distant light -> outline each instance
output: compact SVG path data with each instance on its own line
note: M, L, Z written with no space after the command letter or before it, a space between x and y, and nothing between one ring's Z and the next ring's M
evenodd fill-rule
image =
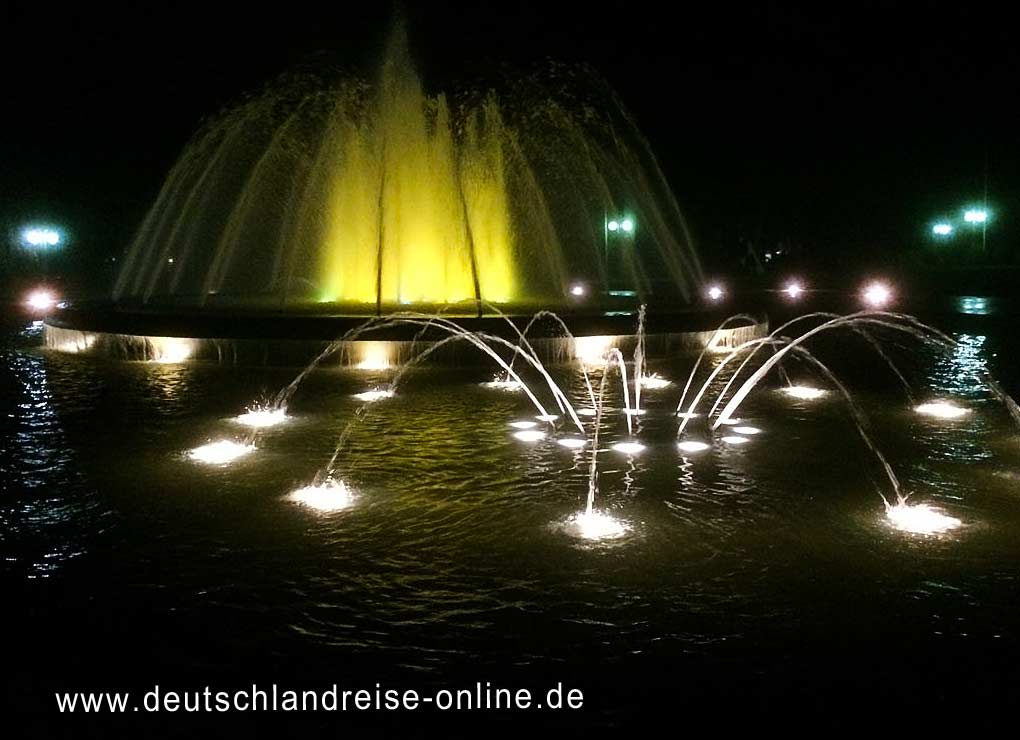
M620 224L620 228L625 232L629 234L633 233L635 226L634 221L629 218L625 218Z
M616 232L620 227L620 223L615 220L610 220L607 225L608 230L612 232Z
M50 247L59 245L62 240L61 234L57 229L49 227L28 227L22 231L22 241L26 246L35 247Z
M725 443L733 445L741 445L746 443L750 441L747 437L732 435L730 436L724 436L720 439Z
M585 364L594 365L601 365L605 360L605 356L607 352L612 346L613 338L609 336L586 336L574 338L574 353L576 358Z
M952 225L945 223L936 223L932 228L933 235L942 236L947 236L953 233L953 229Z
M984 209L967 209L964 214L964 218L965 222L973 224L982 224L987 222L989 215L988 211Z
M391 352L391 345L383 341L360 341L354 344L354 349L358 354L359 360L356 365L357 369L364 370L385 370L391 366L390 356Z
M520 431L513 434L516 439L526 442L536 442L543 439L545 436L545 432L534 430L528 430L524 431Z
M171 337L149 337L152 350L152 360L157 363L168 364L180 363L189 359L193 354L195 347L193 341L187 338Z
M29 294L26 300L26 305L34 311L48 311L56 305L57 300L53 293L48 290L42 289L38 289Z
M194 460L207 464L221 465L226 464L249 454L255 450L254 446L227 440L222 440L207 444L190 450L189 457Z
M393 390L389 390L376 389L370 391L354 394L354 398L358 399L365 402L373 402L393 397L395 395Z
M795 385L785 387L779 390L784 393L792 397L800 399L809 400L817 399L826 394L825 390L808 386Z
M784 290L788 297L795 300L804 292L804 288L798 282L795 281L788 283Z
M636 442L622 442L613 445L612 449L616 451L631 455L637 454L641 452L645 449L645 446Z
M963 522L959 519L946 515L938 509L927 504L909 505L905 503L901 503L894 506L887 507L886 514L889 523L896 529L911 533L928 535L941 533L960 527Z
M571 449L578 449L584 447L586 443L585 439L575 438L563 438L556 440L558 445Z
M970 413L968 409L959 407L951 403L942 401L923 403L915 407L915 411L921 414L944 419L953 419L961 417Z
M173 259L172 257L167 259L168 264L174 264L174 257Z
M306 486L296 490L289 494L288 499L294 502L321 512L333 512L343 510L350 507L355 501L356 497L343 481L329 480L322 484Z
M572 296L579 297L585 295L586 290L583 284L577 283L570 288L570 292Z
M704 451L710 448L710 445L704 442L689 440L685 440L677 443L677 446L682 452L695 453Z
M872 307L879 308L886 306L892 300L892 291L888 286L880 282L874 282L867 285L863 292L863 300Z
M721 287L717 285L712 285L707 291L707 295L709 299L713 301L717 301L721 299L724 295L724 291Z

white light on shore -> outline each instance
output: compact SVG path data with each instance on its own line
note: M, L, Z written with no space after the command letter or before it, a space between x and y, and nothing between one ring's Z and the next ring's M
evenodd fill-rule
M255 451L254 445L249 445L227 440L221 440L189 450L189 457L198 462L214 465L222 465L230 463Z
M808 386L796 385L781 388L781 392L794 398L806 400L811 400L819 398L828 393L825 390Z
M928 504L922 504L910 505L906 503L900 503L886 508L886 516L890 524L896 529L910 533L930 535L946 532L962 526L962 521L954 517L948 516L938 509Z
M921 404L914 408L916 412L925 415L943 419L954 419L959 418L970 413L969 409L959 407L949 402L939 401Z
M354 503L356 496L343 481L329 479L322 484L305 486L290 493L287 499L321 512L335 512L349 508Z
M55 296L51 291L43 289L39 289L30 293L26 300L26 305L34 311L48 311L56 305L57 300Z
M677 448L683 452L692 453L696 453L704 451L710 448L710 445L704 442L692 440L684 440L677 443Z
M875 308L881 308L889 304L892 298L892 291L886 284L879 282L874 282L867 285L864 289L862 296L864 301L869 305Z

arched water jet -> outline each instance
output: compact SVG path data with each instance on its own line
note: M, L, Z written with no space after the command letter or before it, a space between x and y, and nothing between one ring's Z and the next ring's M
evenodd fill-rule
M686 382L679 401L676 408L676 413L679 414L698 369L705 356L713 346L727 326L732 322L741 320L755 323L756 319L748 314L739 314L729 317L720 324L713 334L711 339L702 350L697 359Z

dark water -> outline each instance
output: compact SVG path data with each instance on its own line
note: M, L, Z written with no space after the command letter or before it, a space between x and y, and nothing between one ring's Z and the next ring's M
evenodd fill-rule
M846 336L817 343L817 352L854 390L877 441L907 491L965 521L962 529L939 537L903 534L886 525L879 491L889 486L834 394L814 402L789 400L770 383L753 392L739 416L764 431L747 444L684 458L675 448L673 410L693 357L652 362L652 369L680 384L643 393L649 412L638 421L644 454L600 453L600 505L631 525L627 538L597 545L573 539L555 525L583 506L589 458L546 441L528 445L513 438L507 422L534 417L524 397L480 387L492 369L425 369L411 374L396 398L376 404L354 431L340 460L344 477L360 494L354 508L326 515L293 504L285 495L321 469L360 403L350 397L386 375L330 368L313 375L293 398L294 422L261 435L257 454L225 467L204 467L185 458L186 450L211 439L244 436L229 418L292 380L296 370L119 362L42 352L31 327L9 326L0 357L0 552L6 628L4 677L10 707L41 737L56 732L55 690L148 690L155 684L180 690L268 683L314 690L335 682L353 688L459 689L479 681L543 691L558 682L584 690L585 707L578 711L447 715L436 712L291 715L287 720L319 736L357 726L402 736L463 726L628 727L652 719L748 724L760 718L815 726L993 724L1007 711L1017 684L1020 587L1020 433L972 375L987 366L1012 390L1018 381L1015 332L1004 318L968 312L939 324L962 341L956 352L941 357L900 336L885 345L910 379L917 401L950 396L973 411L959 422L933 421L913 413L900 384L861 341ZM253 716L64 717L72 735L186 735L217 722L236 729ZM616 389L599 446L627 437ZM560 367L555 374L577 400L584 391L576 368ZM791 376L807 378L808 370L789 365Z

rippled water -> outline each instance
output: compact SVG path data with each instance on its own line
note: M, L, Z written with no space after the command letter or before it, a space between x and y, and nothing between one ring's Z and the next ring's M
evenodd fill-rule
M916 399L953 398L973 412L952 422L915 415L896 378L849 339L819 344L818 353L854 389L880 447L914 501L932 503L964 521L964 528L938 538L903 534L887 526L877 488L887 486L835 394L814 401L792 400L770 385L754 391L739 416L763 431L738 448L714 439L712 450L687 456L676 450L674 409L693 357L651 363L650 370L675 381L669 389L645 390L635 432L648 449L633 457L608 449L628 436L617 389L601 427L598 505L629 524L627 537L602 544L573 539L558 525L582 508L587 489L589 451L515 440L509 422L535 418L523 395L481 387L493 370L427 368L411 373L394 398L373 403L341 451L339 471L359 496L348 510L324 515L285 498L324 466L360 403L352 395L378 385L388 374L334 369L317 372L295 394L289 424L260 433L256 453L224 468L199 465L185 456L189 449L214 439L245 437L231 418L292 380L296 370L121 362L43 352L28 327L6 333L0 358L0 569L15 643L7 687L21 706L49 713L51 689L247 683L257 678L308 687L327 681L419 687L472 685L477 680L543 688L558 681L585 688L586 709L567 723L623 725L669 708L694 713L722 711L733 702L751 712L799 708L822 714L889 704L917 707L944 700L1003 695L1018 676L1016 607L1020 572L1020 436L1001 407L971 377L987 367L1011 384L1012 333L998 324L979 334L967 327L954 354L938 358L900 340L887 346L912 382ZM554 373L580 406L585 392L579 371L564 365ZM702 439L714 436L697 420L689 428Z

